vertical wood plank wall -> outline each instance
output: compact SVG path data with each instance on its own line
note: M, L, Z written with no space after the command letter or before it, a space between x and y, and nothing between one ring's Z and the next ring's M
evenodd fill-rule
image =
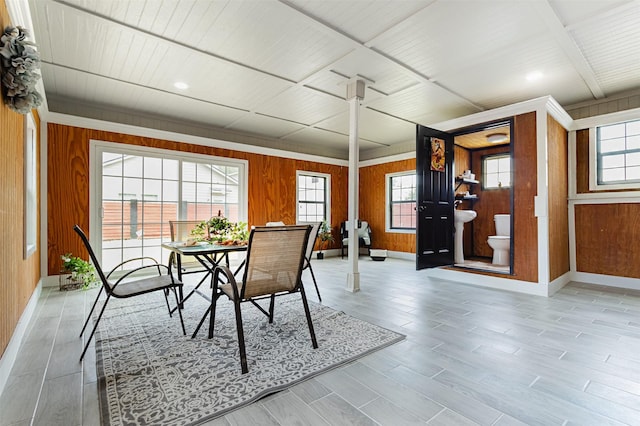
M373 166L361 167L359 171L359 217L363 220L367 220L372 230L372 247L402 252L415 253L416 241L415 233L385 233L386 224L385 211L386 202L385 197L386 185L385 174L406 171L416 171L416 159L407 159Z
M576 191L578 194L585 193L589 193L589 133L588 129L576 131Z
M470 170L476 174L476 179L479 179L479 170L472 167L471 161L472 151L457 145L454 145L454 176L459 176L463 174L465 170ZM463 255L466 257L472 255L472 243L474 221L464 224L463 237ZM455 193L463 193L469 190L471 194L476 194L477 185L470 185L461 183ZM470 201L464 201L456 208L461 209L469 209L474 210L474 202ZM455 186L458 186L457 181Z
M516 279L533 282L538 282L538 258L537 219L534 213L534 198L537 194L537 159L536 124L536 113L532 112L516 116L514 120L514 135L512 155L514 156L514 166L513 223L514 234L513 239L513 271Z
M626 203L624 204L581 204L575 206L576 247L576 268L578 272L583 272L633 278L640 278L640 243L640 203Z
M250 226L281 220L288 224L294 224L296 216L296 170L327 173L331 175L331 189L332 223L334 238L338 241L339 223L347 218L347 189L348 167L235 151L110 132L87 129L57 124L48 124L48 218L48 273L54 275L58 273L60 255L69 252L84 256L88 255L72 229L76 223L88 231L89 225L89 139L120 143L247 160L249 173L248 192L248 221Z
M549 229L549 276L550 282L570 271L569 248L568 197L568 133L553 117L547 116L548 160L548 180L549 184L548 193Z
M581 272L633 278L640 278L640 246L640 203L617 203L613 201L609 203L587 204L574 204L575 219L576 271ZM591 193L600 193L606 196L606 192L619 192L616 190L605 190L589 191L589 176L591 168L589 157L589 129L583 129L576 132L576 189L578 194ZM637 194L639 190L625 190Z
M36 250L28 259L24 259L24 130L25 116L11 111L4 103L0 102L0 172L0 236L2 243L0 247L0 355L4 353L22 314L40 279L39 261L40 257L40 240L38 231ZM4 0L0 5L0 29L11 25ZM39 188L39 149L37 155L38 179L37 184ZM35 123L39 132L39 118L34 114Z

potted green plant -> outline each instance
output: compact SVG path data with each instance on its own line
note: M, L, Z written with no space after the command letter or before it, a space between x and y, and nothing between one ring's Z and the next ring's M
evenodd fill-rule
M94 267L91 263L73 255L70 252L61 256L62 266L59 284L60 290L69 290L79 288L87 289L92 284L97 281L96 272Z
M320 241L319 251L317 253L317 259L323 259L324 257L323 249L330 243L334 242L334 239L331 228L326 221L323 221L320 226L317 237Z

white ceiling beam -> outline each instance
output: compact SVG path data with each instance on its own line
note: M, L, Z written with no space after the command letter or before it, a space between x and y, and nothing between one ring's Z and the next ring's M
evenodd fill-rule
M291 85L280 93L282 93L295 87L304 85L306 79L299 82L294 81L278 75L270 73L216 54L190 46L162 36L133 26L95 12L90 11L76 5L70 4L60 0L51 0L52 3L71 9L78 13L84 14L106 22L116 26L125 28L130 31L143 34L146 36L154 38L162 42L170 44L189 51L204 55L213 59L230 63L287 83ZM199 99L188 97L202 102L205 102L237 110L242 110L249 114L254 114L258 106L254 105L250 110L228 105L224 105ZM85 70L75 69L77 71L91 74L95 76L113 80L113 78L107 76L89 72ZM308 89L327 96L335 96L309 86L304 86ZM296 123L305 128L315 128L319 130L328 131L324 129L318 128L313 124ZM328 69L343 57L329 64L314 73ZM149 86L141 86L151 90L165 92L165 91ZM289 122L292 120L271 116L271 118L278 119ZM171 94L181 97L187 97L179 93L170 92ZM239 119L225 127L226 130L234 125ZM52 63L49 65L58 66L58 64Z
M606 97L597 80L595 73L574 40L571 36L569 30L565 27L548 1L536 1L531 3L545 23L550 31L552 36L556 40L586 84L595 98L600 99Z
M625 12L627 10L632 10L640 4L640 0L628 0L615 6L609 3L605 3L602 8L596 11L592 12L589 16L581 18L580 21L568 23L565 28L568 31L572 31L577 29L581 26L595 22L599 23L611 16L615 16Z
M486 109L461 95L438 83L433 79L428 76L423 74L403 63L371 47L366 43L361 42L320 19L286 0L277 0L295 11L308 22L317 28L323 30L329 34L340 38L344 41L349 43L355 48L366 50L370 52L390 65L402 73L427 85L435 85L453 95L480 112ZM400 20L391 27L386 29L385 32L390 30L405 20ZM429 5L420 10L422 11ZM379 37L382 33L375 36ZM410 16L404 19L409 19Z

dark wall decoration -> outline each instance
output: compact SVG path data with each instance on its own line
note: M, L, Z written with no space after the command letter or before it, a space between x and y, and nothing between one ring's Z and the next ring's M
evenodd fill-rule
M5 28L0 40L0 57L2 92L5 102L10 109L21 114L27 114L42 103L42 97L34 87L41 76L37 71L40 69L40 58L34 44L27 40L29 34L27 30L19 26L14 28L9 26Z

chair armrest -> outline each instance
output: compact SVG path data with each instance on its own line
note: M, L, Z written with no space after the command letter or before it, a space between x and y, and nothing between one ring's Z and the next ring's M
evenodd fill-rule
M239 300L239 291L236 279L233 272L225 265L218 265L214 270L213 282L214 284L213 293L214 291L213 297L217 297L215 293L217 287L220 274L223 274L226 278L228 284L232 287L234 298L234 300Z
M166 275L170 276L172 284L182 285L182 283L176 281L173 276L168 266L157 263L153 265L147 265L136 268L132 270L128 271L115 282L111 288L114 289L125 279L131 275L139 271L151 268L157 269L159 276L163 275L161 269L165 269L167 273Z
M117 265L113 268L111 270L106 276L108 280L112 273L114 273L117 269L126 264L134 261L145 260L145 259L150 260L155 264L153 265L146 265L149 266L153 266L160 265L155 258L145 256L142 257L134 258L126 260Z

